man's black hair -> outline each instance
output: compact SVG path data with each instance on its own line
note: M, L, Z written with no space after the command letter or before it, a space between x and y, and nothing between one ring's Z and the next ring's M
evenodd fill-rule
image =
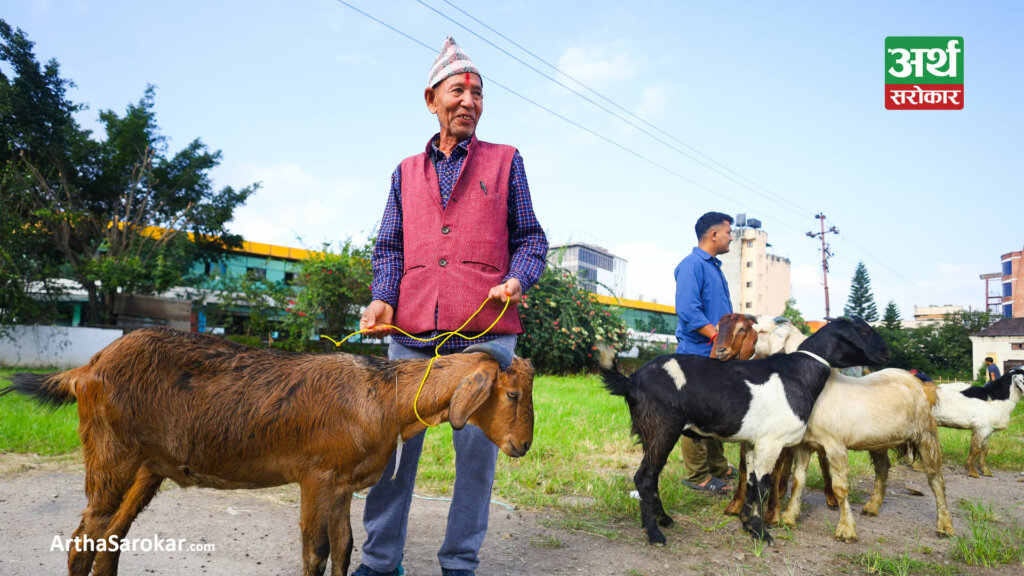
M695 226L695 231L699 242L710 228L725 222L732 224L734 221L732 217L726 214L719 212L708 212L701 216L698 220Z
M987 362L994 363L994 361L992 357L986 357L985 360Z

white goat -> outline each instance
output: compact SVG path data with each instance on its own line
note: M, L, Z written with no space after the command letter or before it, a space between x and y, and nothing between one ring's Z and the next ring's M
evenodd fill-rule
M875 471L875 483L871 498L862 510L862 514L876 516L883 502L890 463L888 453L889 448L905 452L909 448L919 455L935 498L937 510L937 533L949 535L954 533L944 494L944 480L941 473L941 450L937 435L937 426L931 411L935 393L907 371L896 369L887 369L859 378L846 376L834 370L811 413L803 443L793 449L794 456L792 496L782 518L783 523L792 526L799 515L807 465L811 451L819 448L825 451L832 474L832 486L840 503L840 520L834 535L839 541L852 542L857 540L854 518L849 503L847 450L865 450L870 452Z
M865 450L871 453L876 475L872 496L861 513L875 516L883 502L889 467L888 449L905 450L910 447L919 454L936 500L937 512L937 532L952 535L953 530L944 495L944 481L941 474L941 455L936 423L931 411L935 401L934 385L923 384L907 371L888 369L859 378L848 377L834 370L812 410L802 445L793 448L793 494L781 521L793 526L800 512L802 490L805 484L806 470L811 451L823 449L832 473L832 488L840 505L840 521L835 534L837 539L849 542L857 540L854 520L849 503L847 450ZM754 347L755 356L796 349L806 338L787 319L760 317L753 323L759 339Z
M938 386L938 402L934 408L934 414L939 426L973 430L967 463L967 469L971 477L980 477L973 463L977 459L982 475L991 476L991 472L986 462L988 450L988 440L994 431L1005 429L1009 423L1011 413L1024 394L1024 370L1016 369L1009 371L999 379L989 382L984 386L974 386L968 383L957 382Z

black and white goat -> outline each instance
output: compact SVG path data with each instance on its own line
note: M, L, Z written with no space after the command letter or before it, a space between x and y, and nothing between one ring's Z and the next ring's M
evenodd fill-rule
M992 476L986 461L988 450L988 440L994 431L1005 429L1009 423L1011 413L1024 394L1024 370L1014 369L1009 371L997 380L988 382L985 386L974 386L968 383L958 382L937 386L938 401L933 410L934 414L939 426L952 428L973 430L967 463L967 469L970 477L980 477L974 463L977 459L982 475Z
M659 476L680 435L750 442L755 447L748 455L747 499L742 516L744 526L754 537L771 542L763 520L763 506L770 489L770 475L781 450L802 441L812 409L833 368L887 363L889 353L884 341L862 318L840 319L825 326L802 344L797 352L744 362L720 362L711 358L682 354L666 355L648 362L628 377L614 369L608 356L602 358L603 378L608 392L625 398L630 410L633 431L643 445L644 457L633 479L640 496L642 525L651 544L663 544L667 541L657 525L668 526L673 522L663 509L658 490Z

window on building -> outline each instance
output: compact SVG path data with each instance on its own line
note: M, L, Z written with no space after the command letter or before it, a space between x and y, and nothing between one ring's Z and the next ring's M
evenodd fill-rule
M1012 316L1012 305L1008 304L1007 305L1003 305L1002 310L1002 315L1007 318L1013 317Z
M749 281L745 283L745 285L747 288L751 288L753 283L754 282Z
M1020 342L1022 343L1011 343L1011 350L1024 350L1024 342Z
M295 273L293 272L285 272L284 277L284 281L286 285L292 285L294 281Z
M266 269L262 268L254 267L248 267L246 270L248 276L255 279L265 279L266 275Z
M746 268L751 268L753 266L753 262L751 261L746 262Z
M1002 276L1008 276L1012 275L1012 263L1011 259L1006 261L1002 262Z
M747 302L744 304L744 308L746 309L750 309L753 307L753 303L751 302Z
M1002 292L1003 297L1011 297L1013 292L1013 287L1012 283L1007 282L1002 284L1003 291Z
M580 262L592 265L609 271L613 269L613 258L608 255L585 249L580 249L579 254L579 258Z
M748 248L752 248L754 244L754 241L752 240L749 240L745 241L745 246Z

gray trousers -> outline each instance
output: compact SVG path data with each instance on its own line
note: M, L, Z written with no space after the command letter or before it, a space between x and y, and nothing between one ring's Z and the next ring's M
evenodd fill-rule
M478 553L487 531L489 509L498 449L479 428L468 423L464 428L453 433L456 475L445 538L437 556L441 568L453 570L475 570L479 564ZM366 499L363 522L368 537L362 549L361 563L378 572L394 571L402 560L416 473L426 430L407 441L404 445L397 477L391 480L395 464L394 453L379 482L371 488ZM432 357L434 353L433 347L418 349L392 342L388 351L389 360ZM502 335L493 342L514 352L516 335Z

